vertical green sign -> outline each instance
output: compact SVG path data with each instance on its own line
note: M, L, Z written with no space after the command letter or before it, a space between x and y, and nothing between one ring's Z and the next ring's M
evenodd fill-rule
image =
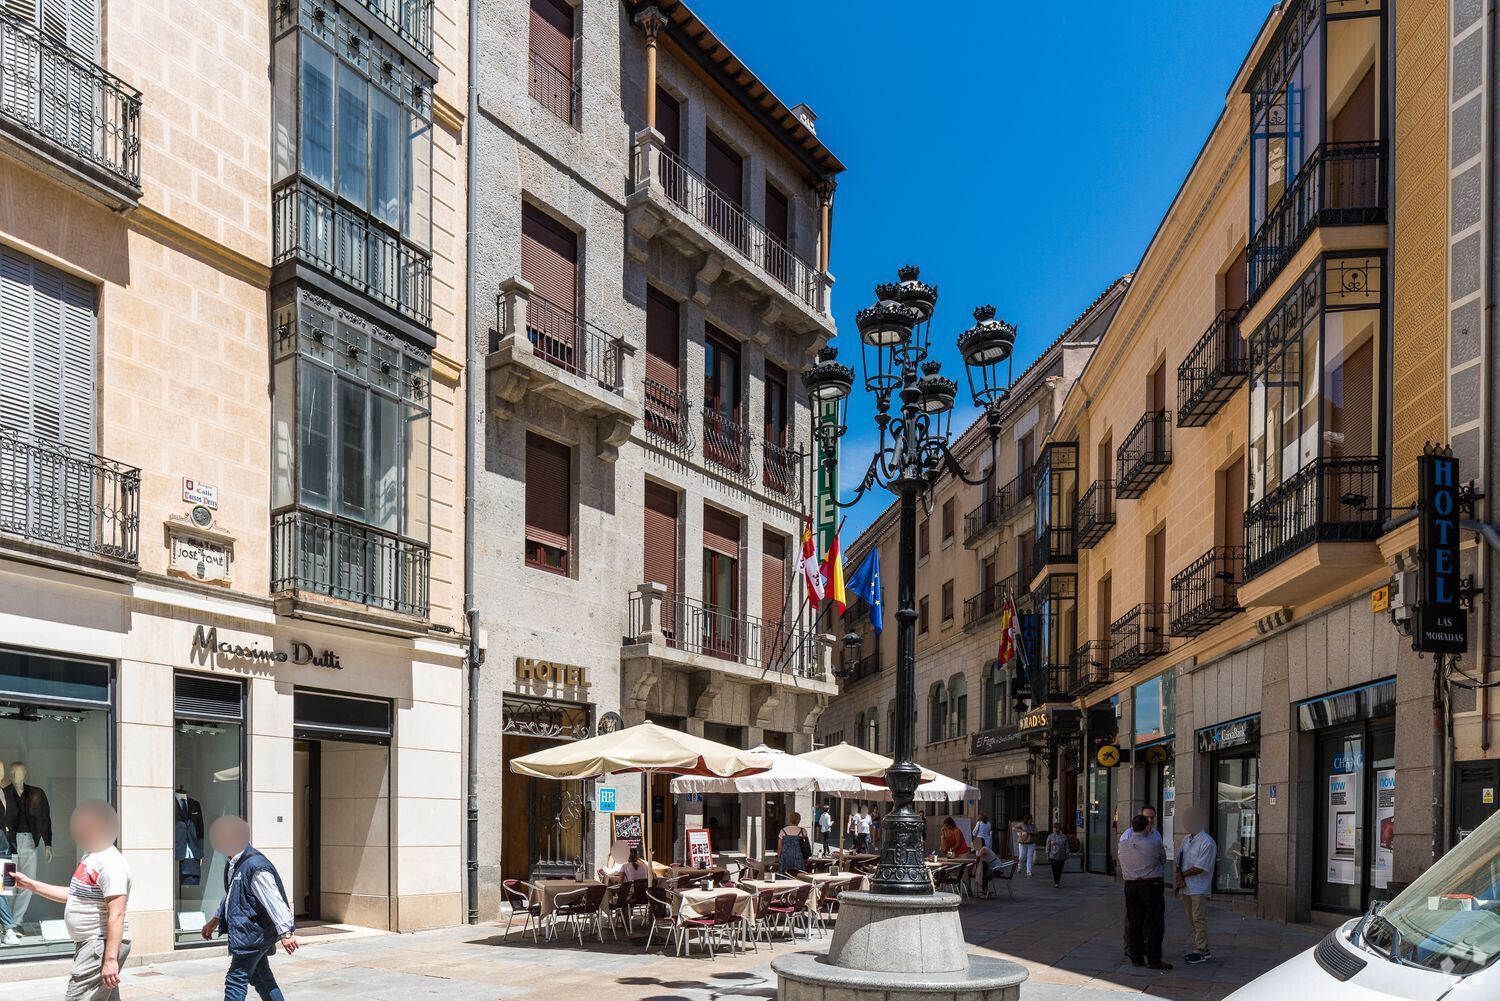
M831 466L820 461L815 447L814 473L815 477L815 489L813 518L816 530L820 557L828 553L837 527L838 509L835 502L838 492L837 462ZM838 417L838 405L831 403L814 404L818 410L818 421L822 424L836 424ZM835 449L835 458L839 457L837 443Z

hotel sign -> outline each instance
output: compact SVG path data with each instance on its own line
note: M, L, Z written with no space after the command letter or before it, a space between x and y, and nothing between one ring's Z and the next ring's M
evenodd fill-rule
M304 641L292 641L289 650L279 650L251 645L242 645L219 641L216 627L197 625L192 641L191 656L201 662L215 655L221 663L271 666L286 663L315 666L335 670L343 670L337 654L329 649L320 653Z
M1026 731L1041 729L1046 729L1050 723L1050 706L1044 705L1022 716L1018 725L1019 730Z
M1460 568L1460 512L1462 501L1458 461L1445 449L1432 449L1418 457L1419 550L1421 555L1420 599L1415 608L1412 623L1413 648L1419 652L1461 654L1468 649L1467 609L1463 607L1463 579Z
M533 683L552 684L587 689L590 685L586 668L530 658L516 657L516 682L521 683Z

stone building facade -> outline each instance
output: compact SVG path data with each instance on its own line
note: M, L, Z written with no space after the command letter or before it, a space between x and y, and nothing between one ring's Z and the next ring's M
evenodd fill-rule
M706 826L718 848L758 853L793 808L810 818L810 803L713 796L675 803L663 776L644 797L639 776L583 783L538 783L510 771L511 758L546 746L647 719L748 748L762 743L802 752L834 687L827 676L828 651L798 614L801 591L791 589L794 555L810 503L809 412L799 373L833 334L827 268L828 205L841 164L819 141L807 108L789 109L737 62L685 4L537 3L487 4L480 13L478 220L476 350L485 360L483 431L478 463L477 596L486 660L476 724L479 729L481 915L497 911L501 880L595 865L607 852L623 815L642 815L661 860L681 853L681 830ZM594 812L599 785L616 790L616 816Z
M51 827L35 819L9 847L25 872L64 884L78 856L66 820L78 801L103 798L117 806L134 877L129 912L137 957L188 945L217 903L224 860L207 850L199 827L226 813L248 817L256 844L280 866L298 915L406 931L461 919L461 558L464 193L465 14L457 3L121 3L74 0L66 5L8 4L0 15L6 105L0 112L0 347L6 374L0 393L0 752L6 779L45 795ZM0 961L72 957L59 906L15 896ZM353 102L345 119L373 124L378 149L358 127L335 140L335 101Z

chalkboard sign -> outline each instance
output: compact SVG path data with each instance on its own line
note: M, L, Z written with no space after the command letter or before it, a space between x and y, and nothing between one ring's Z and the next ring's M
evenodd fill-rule
M624 841L632 848L641 849L643 844L643 816L638 813L616 813L611 816L613 835L612 842Z
M687 862L690 867L704 869L711 868L713 852L709 831L705 829L687 829L685 833L687 846Z

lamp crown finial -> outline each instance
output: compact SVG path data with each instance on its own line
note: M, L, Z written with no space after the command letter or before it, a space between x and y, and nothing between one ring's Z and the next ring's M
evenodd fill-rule
M941 369L941 365L940 361L933 359L922 364L921 369L924 375L935 375L939 373Z
M898 268L898 277L903 282L917 280L920 274L920 270L918 266L909 264Z
M823 347L818 351L817 358L819 362L828 362L836 360L838 353L838 349L830 344Z
M975 320L982 323L994 319L996 313L996 309L993 305L985 304L976 308L973 313Z

